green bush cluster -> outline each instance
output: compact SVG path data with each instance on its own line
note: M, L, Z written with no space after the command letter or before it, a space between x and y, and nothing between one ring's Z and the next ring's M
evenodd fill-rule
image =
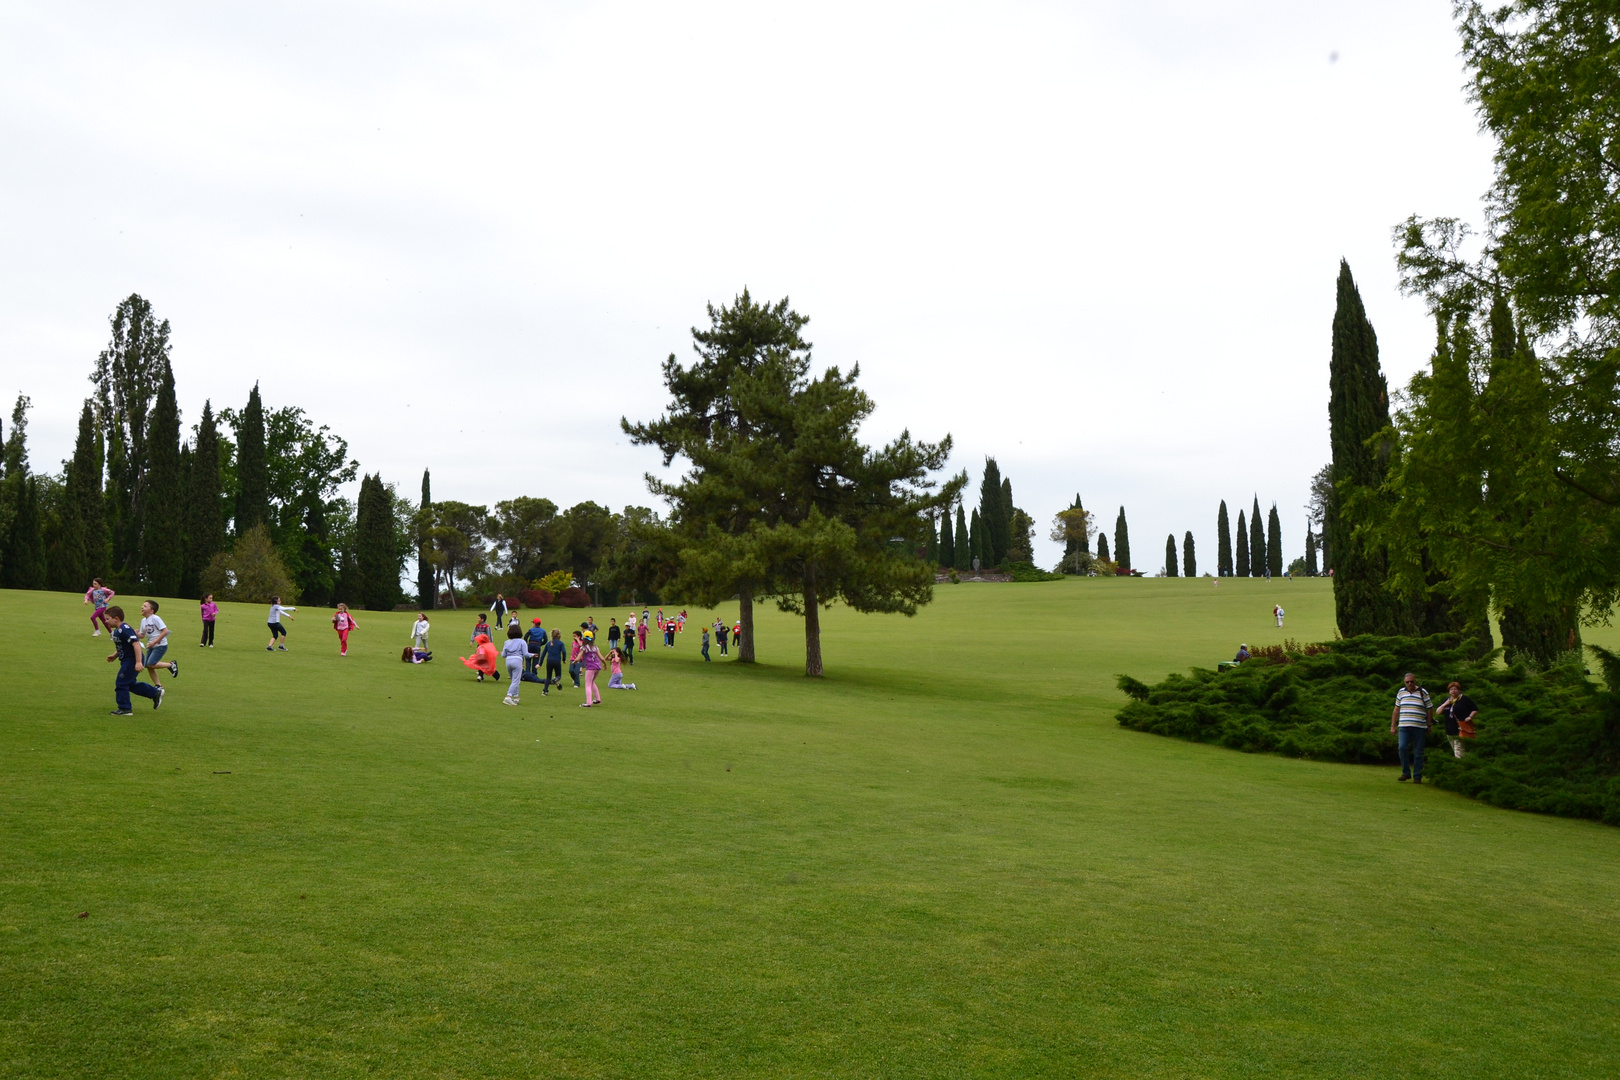
M1041 569L1031 562L1007 560L1003 562L1000 568L1003 572L1010 574L1014 582L1039 582L1059 580L1064 578L1064 574L1048 572Z
M1508 808L1620 823L1620 695L1595 685L1576 664L1539 671L1494 666L1495 655L1473 658L1471 643L1449 634L1418 639L1366 635L1318 645L1279 649L1223 673L1199 668L1151 686L1123 674L1117 684L1132 699L1117 716L1120 724L1131 729L1225 746L1233 749L1336 761L1372 763L1396 761L1396 739L1388 730L1394 695L1406 671L1414 671L1439 705L1449 681L1457 679L1479 707L1478 737L1468 742L1464 759L1453 758L1438 722L1432 733L1426 777L1437 785ZM1609 686L1620 686L1620 659L1599 649Z

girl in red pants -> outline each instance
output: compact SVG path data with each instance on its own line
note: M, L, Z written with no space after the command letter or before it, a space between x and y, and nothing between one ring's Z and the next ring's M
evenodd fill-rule
M357 628L358 624L349 613L346 604L340 603L332 620L334 628L338 634L340 645L340 655L346 656L348 637L351 630Z

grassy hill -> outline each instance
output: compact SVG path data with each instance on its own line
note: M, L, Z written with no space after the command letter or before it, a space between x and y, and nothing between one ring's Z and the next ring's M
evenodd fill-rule
M300 610L288 654L265 654L262 608L226 606L213 651L194 645L195 605L164 604L182 669L162 710L110 718L112 670L76 596L0 592L0 1076L1103 1076L1608 1077L1619 1054L1620 829L1503 811L1441 791L1395 784L1395 770L1251 755L1121 730L1118 672L1149 680L1229 656L1237 643L1332 637L1327 583L1142 579L944 587L917 619L827 614L825 681L803 679L800 623L770 611L762 618L759 668L700 662L695 624L671 651L654 645L630 671L641 691L607 693L604 709L581 710L572 691L509 708L456 663L473 617L437 612L433 665L399 663L411 615L362 612L346 659L320 610ZM1280 633L1268 613L1279 600L1290 614Z

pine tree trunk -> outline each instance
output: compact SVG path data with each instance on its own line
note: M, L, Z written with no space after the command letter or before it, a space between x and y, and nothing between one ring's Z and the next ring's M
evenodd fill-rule
M806 648L806 677L820 677L824 674L820 643L819 610L814 569L813 565L807 565L804 575L804 593Z
M736 643L738 663L755 663L753 595L752 594L752 581L742 580L738 585L740 639Z

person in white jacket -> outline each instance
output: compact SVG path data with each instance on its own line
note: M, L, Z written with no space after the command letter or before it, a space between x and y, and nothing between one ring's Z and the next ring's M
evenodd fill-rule
M1274 614L1276 621L1276 626L1280 628L1284 625L1284 620L1285 612L1280 605L1274 605Z
M412 628L412 638L414 648L424 650L428 649L428 637L430 625L425 613L419 612L418 617Z

